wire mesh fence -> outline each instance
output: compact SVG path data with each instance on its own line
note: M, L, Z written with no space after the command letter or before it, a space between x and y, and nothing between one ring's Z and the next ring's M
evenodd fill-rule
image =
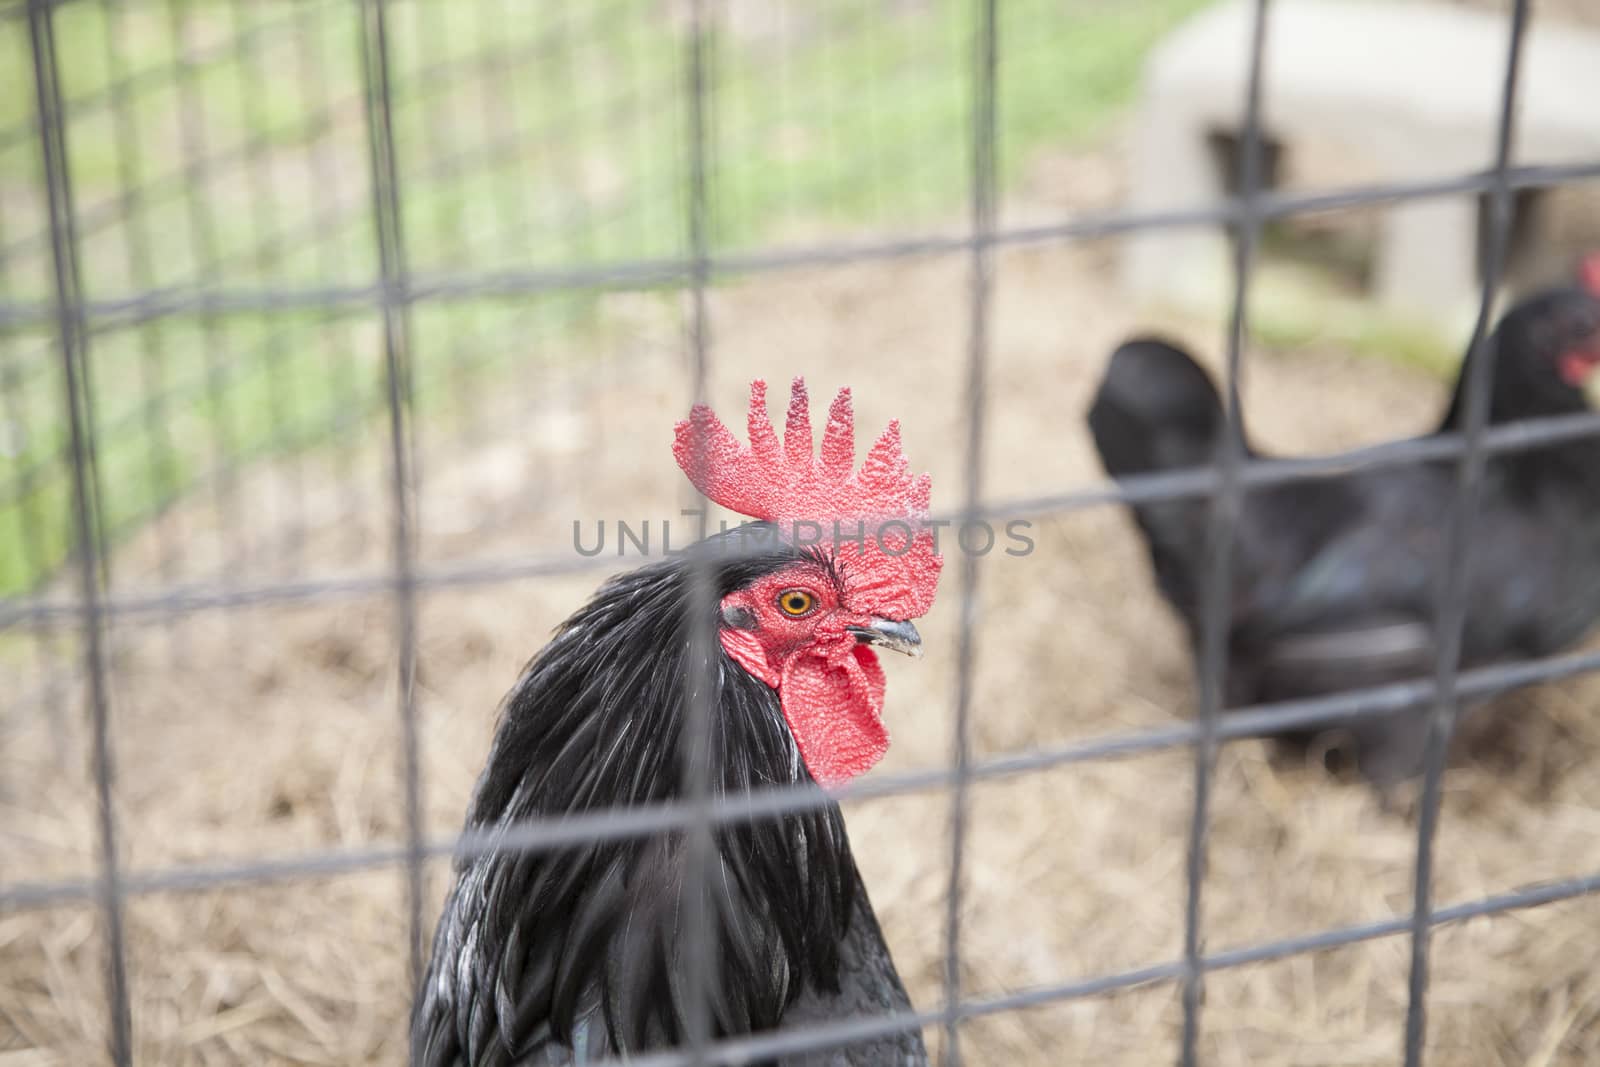
M1440 906L1432 878L1446 755L1463 702L1600 669L1600 652L1578 651L1536 662L1461 669L1468 537L1487 458L1600 434L1600 415L1490 427L1487 358L1474 363L1463 432L1312 459L1256 460L1231 447L1215 469L995 500L985 485L996 327L999 252L1176 227L1223 227L1234 248L1225 398L1230 426L1241 426L1240 382L1262 228L1312 213L1472 194L1489 203L1482 298L1470 348L1484 346L1508 246L1515 195L1600 178L1600 164L1518 163L1513 149L1526 0L1509 15L1499 123L1481 172L1301 193L1263 182L1262 57L1272 47L1266 0L1257 0L1238 152L1239 196L1217 204L1008 224L1003 185L1020 131L1003 116L1028 83L1007 78L1050 61L1049 37L1020 34L1002 0L939 7L912 49L879 28L897 5L748 5L754 24L739 23L740 4L598 5L534 20L513 3L446 6L411 0L279 5L30 1L0 10L0 39L16 91L0 111L0 325L12 462L0 490L8 547L0 561L0 619L20 678L13 716L87 707L95 814L96 870L52 880L11 869L0 886L0 913L91 903L101 914L110 1058L136 1059L126 916L139 898L392 869L403 872L409 974L425 967L429 860L673 832L692 833L845 801L938 791L949 799L939 1001L915 1012L714 1041L707 1018L689 1027L693 1048L631 1063L740 1063L836 1047L913 1027L939 1027L945 1063L959 1062L966 1021L1163 983L1181 991L1180 1063L1199 1063L1209 974L1390 937L1409 941L1403 1063L1424 1062L1432 932L1441 926L1600 892L1600 871ZM427 529L428 436L524 439L597 373L634 374L642 353L685 352L682 398L705 398L718 353L711 294L736 278L937 256L964 258L966 323L957 521L1054 516L1117 503L1209 497L1208 569L1196 720L989 755L973 746L982 568L969 556L958 567L952 727L946 766L884 772L825 796L813 787L716 796L691 744L684 758L701 785L671 804L585 813L490 834L434 834L425 815L424 730L418 721L420 598L431 592L615 569L614 557L456 553ZM394 840L146 866L127 863L116 787L118 635L138 626L164 629L180 663L195 621L271 605L336 604L377 598L388 603L393 634L391 708L403 814ZM1429 459L1459 464L1432 679L1223 712L1233 531L1244 495L1256 488ZM966 989L963 941L972 788L982 783L1148 752L1189 749L1194 777L1184 852L1181 953L1161 963L996 993ZM1213 952L1206 947L1207 852L1216 761L1225 742L1357 716L1419 710L1430 724L1407 913ZM646 293L665 345L615 344L614 369L600 372L572 357L571 331L604 346L599 303ZM843 240L807 233L800 204L810 196L872 221ZM349 550L311 561L302 531L331 515L352 520ZM820 43L803 59L763 47L769 19L802 21ZM928 66L958 72L959 96L924 92L926 122L905 104ZM785 138L829 141L803 165L771 160ZM628 448L626 413L588 444ZM951 186L968 202L964 228L939 207ZM756 61L718 46L748 33ZM1052 115L1048 100L1016 105L1026 120ZM691 740L712 710L691 701ZM370 567L376 535L388 564Z

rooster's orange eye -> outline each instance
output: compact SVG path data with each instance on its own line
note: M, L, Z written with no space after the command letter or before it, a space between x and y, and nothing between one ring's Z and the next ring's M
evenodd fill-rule
M815 597L808 591L801 589L788 589L778 594L777 603L781 610L791 617L802 617L810 613L815 605Z

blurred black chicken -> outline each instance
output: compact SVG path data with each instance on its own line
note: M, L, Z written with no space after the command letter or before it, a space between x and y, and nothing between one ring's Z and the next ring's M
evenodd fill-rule
M930 609L941 562L928 530L867 540L803 538L798 521L874 517L907 532L928 514L929 480L911 475L893 423L856 472L848 391L839 392L816 460L803 384L796 380L782 445L766 416L763 383L752 386L749 448L702 407L678 427L675 454L687 474L712 500L765 522L712 537L692 550L612 580L564 624L511 690L469 813L467 829L493 837L528 820L670 801L687 795L682 744L689 695L698 678L710 687L710 786L714 797L774 786L839 783L870 768L888 747L881 719L885 681L873 648L920 653L913 619ZM706 877L694 879L685 832L675 831L541 851L490 851L461 858L412 1017L412 1062L420 1067L583 1064L686 1042L691 998L704 993L713 1038L909 1010L909 1002L864 888L837 805L829 802L806 811L716 826ZM922 1036L913 1028L835 1051L782 1058L781 1064L925 1064ZM704 953L684 943L685 894L698 884L709 929ZM709 574L717 601L697 618L692 581ZM691 985L697 959L711 964L703 986ZM698 626L719 637L707 650L692 638Z
M1433 625L1445 533L1458 481L1454 463L1435 462L1370 470L1247 490L1235 531L1224 707L1239 707L1432 677ZM1479 510L1471 527L1463 667L1547 656L1579 640L1600 613L1600 438L1589 438L1489 458ZM1223 408L1210 378L1186 353L1163 341L1140 338L1117 348L1087 418L1105 469L1115 478L1210 465L1226 430ZM1490 417L1492 424L1588 411L1583 387L1600 365L1600 299L1575 287L1545 291L1523 300L1504 315L1482 351L1495 350ZM1188 628L1193 651L1198 652L1208 501L1204 497L1134 506L1160 589ZM1333 751L1351 750L1358 770L1381 791L1420 771L1426 747L1426 715L1419 710L1401 715L1351 717L1314 732L1284 735L1286 742L1334 741ZM1458 432L1463 418L1464 363L1453 398L1437 432Z

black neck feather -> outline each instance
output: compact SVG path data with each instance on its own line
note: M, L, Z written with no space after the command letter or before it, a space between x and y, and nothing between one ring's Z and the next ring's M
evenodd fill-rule
M685 834L674 832L535 853L494 854L464 860L435 939L434 957L413 1021L417 1062L511 1062L547 1041L623 1051L677 1043L683 1031L688 952L679 937L686 862ZM691 641L691 562L674 558L614 579L564 625L511 691L469 814L468 829L490 830L526 820L671 800L684 794L682 738L690 678L711 678L715 712L710 727L711 786L715 795L811 782L774 692L727 657L717 642ZM713 1030L724 1035L772 1028L806 985L828 992L839 987L839 945L850 919L858 881L839 810L831 803L813 811L717 827L705 898L715 937L710 1003ZM719 597L800 557L790 548L741 558L704 549L699 555ZM689 670L697 644L710 659L699 673Z

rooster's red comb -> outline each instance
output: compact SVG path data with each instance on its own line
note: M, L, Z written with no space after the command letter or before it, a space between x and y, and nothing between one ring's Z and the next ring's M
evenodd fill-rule
M758 378L751 385L748 425L749 445L742 444L706 405L698 405L675 428L674 455L680 467L700 491L712 501L744 516L767 521L808 520L823 522L840 519L926 517L930 506L931 480L928 474L913 475L902 448L898 421L892 421L872 447L859 471L854 468L854 423L849 388L841 388L831 405L818 459L814 453L808 396L802 377L793 381L783 441L779 441L766 409L766 383Z

